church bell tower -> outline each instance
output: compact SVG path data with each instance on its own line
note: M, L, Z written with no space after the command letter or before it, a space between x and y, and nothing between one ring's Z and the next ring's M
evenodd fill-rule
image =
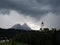
M44 21L43 23L42 21L40 30L43 30L44 25Z

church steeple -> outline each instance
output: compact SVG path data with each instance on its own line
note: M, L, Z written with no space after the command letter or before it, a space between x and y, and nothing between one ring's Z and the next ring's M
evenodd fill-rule
M42 21L40 30L43 30L44 24L44 22Z

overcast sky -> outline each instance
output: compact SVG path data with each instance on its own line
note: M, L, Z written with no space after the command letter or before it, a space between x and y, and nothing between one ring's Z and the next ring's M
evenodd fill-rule
M51 27L56 28L60 28L60 0L0 0L0 27L3 28L9 28L13 26L13 25L18 23L22 25L22 24L26 23L33 29L39 29L41 27L40 24L42 21L44 22L45 26L43 27L46 27L53 28Z

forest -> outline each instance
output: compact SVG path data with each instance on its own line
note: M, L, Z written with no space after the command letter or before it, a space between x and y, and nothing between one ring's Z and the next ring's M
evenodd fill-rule
M24 43L30 45L57 45L58 44L59 45L60 42L59 41L57 38L58 38L60 34L60 29L58 30L54 28L53 27L50 31L48 28L44 28L44 29L40 31L30 30L26 30L12 29L4 29L0 28L0 40L6 40L7 39L12 41L12 44L10 45L16 45L15 42ZM57 37L57 35L58 35L58 36ZM60 38L59 38L59 39L60 39Z

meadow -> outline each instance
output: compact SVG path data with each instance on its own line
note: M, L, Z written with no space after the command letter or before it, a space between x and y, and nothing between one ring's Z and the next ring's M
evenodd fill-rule
M4 43L0 43L0 45L28 45L28 44L17 42L2 42Z

